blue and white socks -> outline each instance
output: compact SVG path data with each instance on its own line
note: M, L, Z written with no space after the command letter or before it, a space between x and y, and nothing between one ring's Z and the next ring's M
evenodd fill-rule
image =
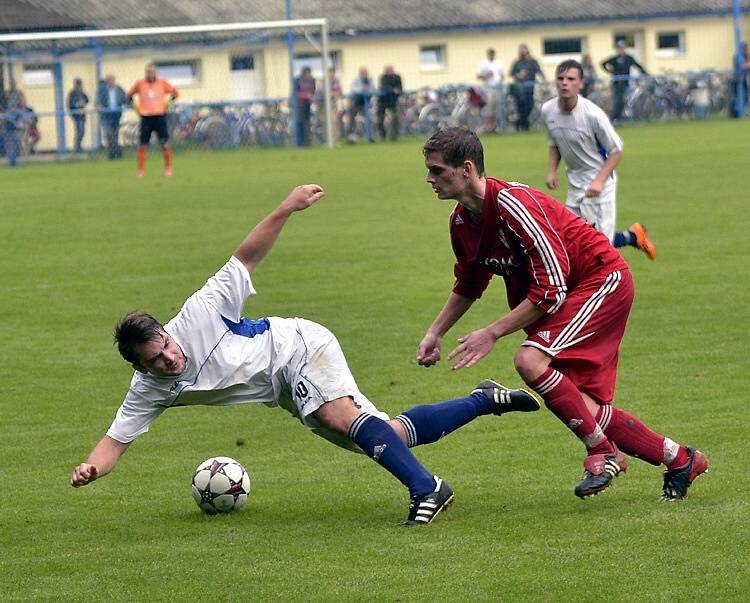
M411 497L421 496L434 490L435 486L434 476L426 470L388 423L377 417L363 412L354 421L348 431L348 437L360 447L364 453L386 469L408 488Z

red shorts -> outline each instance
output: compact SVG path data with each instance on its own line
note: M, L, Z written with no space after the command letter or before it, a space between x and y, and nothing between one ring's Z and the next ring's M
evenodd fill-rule
M609 404L614 396L620 345L634 297L634 285L630 272L624 269L585 280L569 293L560 309L555 314L547 314L527 329L528 337L521 345L539 348L554 358L550 366L567 376L581 392L585 393L601 404Z

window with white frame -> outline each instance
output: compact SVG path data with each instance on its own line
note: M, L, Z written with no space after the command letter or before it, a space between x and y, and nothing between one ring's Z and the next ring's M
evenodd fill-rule
M22 79L24 86L32 87L37 86L50 86L54 84L53 65L51 64L46 64L37 63L33 64L24 64L23 69Z
M155 62L158 76L166 80L175 87L194 85L200 83L200 60L196 59L192 60L186 60L164 61Z
M322 58L322 54L307 54L301 53L295 55L293 61L293 72L295 76L299 75L304 67L309 67L315 80L321 80L323 76ZM340 61L340 53L337 51L331 51L329 54L329 66L338 69Z
M544 39L542 44L543 54L543 61L546 63L558 63L563 60L568 59L573 59L580 60L584 49L584 41L582 37L568 37L566 38L550 38Z
M445 58L446 54L444 45L429 45L420 47L420 69L423 71L437 71L445 68Z
M676 56L681 56L685 54L685 40L684 32L681 31L677 32L657 32L656 54L663 57Z

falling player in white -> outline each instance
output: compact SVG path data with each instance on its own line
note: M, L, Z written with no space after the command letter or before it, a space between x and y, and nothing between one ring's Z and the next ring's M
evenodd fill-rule
M557 171L561 158L565 160L568 180L568 193L566 206L609 237L615 247L632 246L641 250L653 261L656 257L656 248L649 238L643 225L636 221L627 231L615 232L617 179L614 171L622 156L623 143L607 116L597 105L580 95L583 84L583 70L581 64L574 60L566 60L559 64L556 70L556 84L558 96L545 102L541 110L541 118L547 131L549 148L549 167L546 182L548 188L556 190L559 186Z
M425 525L452 502L453 490L441 479L427 472L408 447L431 443L483 414L539 410L535 397L523 390L510 390L491 380L482 381L469 396L440 403L418 405L391 419L372 404L358 389L336 337L323 326L301 318L268 317L253 321L240 316L246 299L255 293L250 275L270 250L290 216L316 203L325 193L320 186L311 184L295 188L286 199L250 232L225 265L185 302L177 315L164 326L146 312L133 312L121 319L114 334L121 355L136 369L129 389L107 433L71 475L69 484L79 488L109 473L133 441L148 430L151 423L167 408L200 404L216 406L251 403L279 405L297 417L310 430L341 446L367 454L405 485L411 496L407 525Z

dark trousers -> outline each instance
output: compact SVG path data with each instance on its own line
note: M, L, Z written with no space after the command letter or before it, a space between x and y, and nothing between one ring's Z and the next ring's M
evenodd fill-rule
M0 120L0 136L3 136L3 141L4 151L10 166L16 166L17 162L17 158L20 153L21 147L21 143L20 138L22 130L18 129L15 124L10 120L5 124Z
M295 141L298 146L309 146L311 143L311 103L304 101L298 101L297 112L297 117L295 125Z
M75 145L74 149L76 153L81 152L82 148L82 141L85 134L85 115L73 115L72 118L74 124L75 136Z
M109 159L116 159L122 157L122 152L119 143L119 131L121 115L120 113L103 114L101 122L102 125L107 153Z
M381 139L386 139L387 135L385 125L385 119L386 111L390 112L390 119L388 137L389 139L394 141L398 139L400 124L397 104L379 102L377 109L377 128Z
M516 123L516 129L519 131L528 131L530 126L529 118L534 106L534 90L533 86L523 86L522 88L514 91L514 97L517 105L518 117Z
M613 97L613 106L611 118L613 121L622 119L622 115L627 101L628 85L627 81L618 81L613 83L612 87Z

